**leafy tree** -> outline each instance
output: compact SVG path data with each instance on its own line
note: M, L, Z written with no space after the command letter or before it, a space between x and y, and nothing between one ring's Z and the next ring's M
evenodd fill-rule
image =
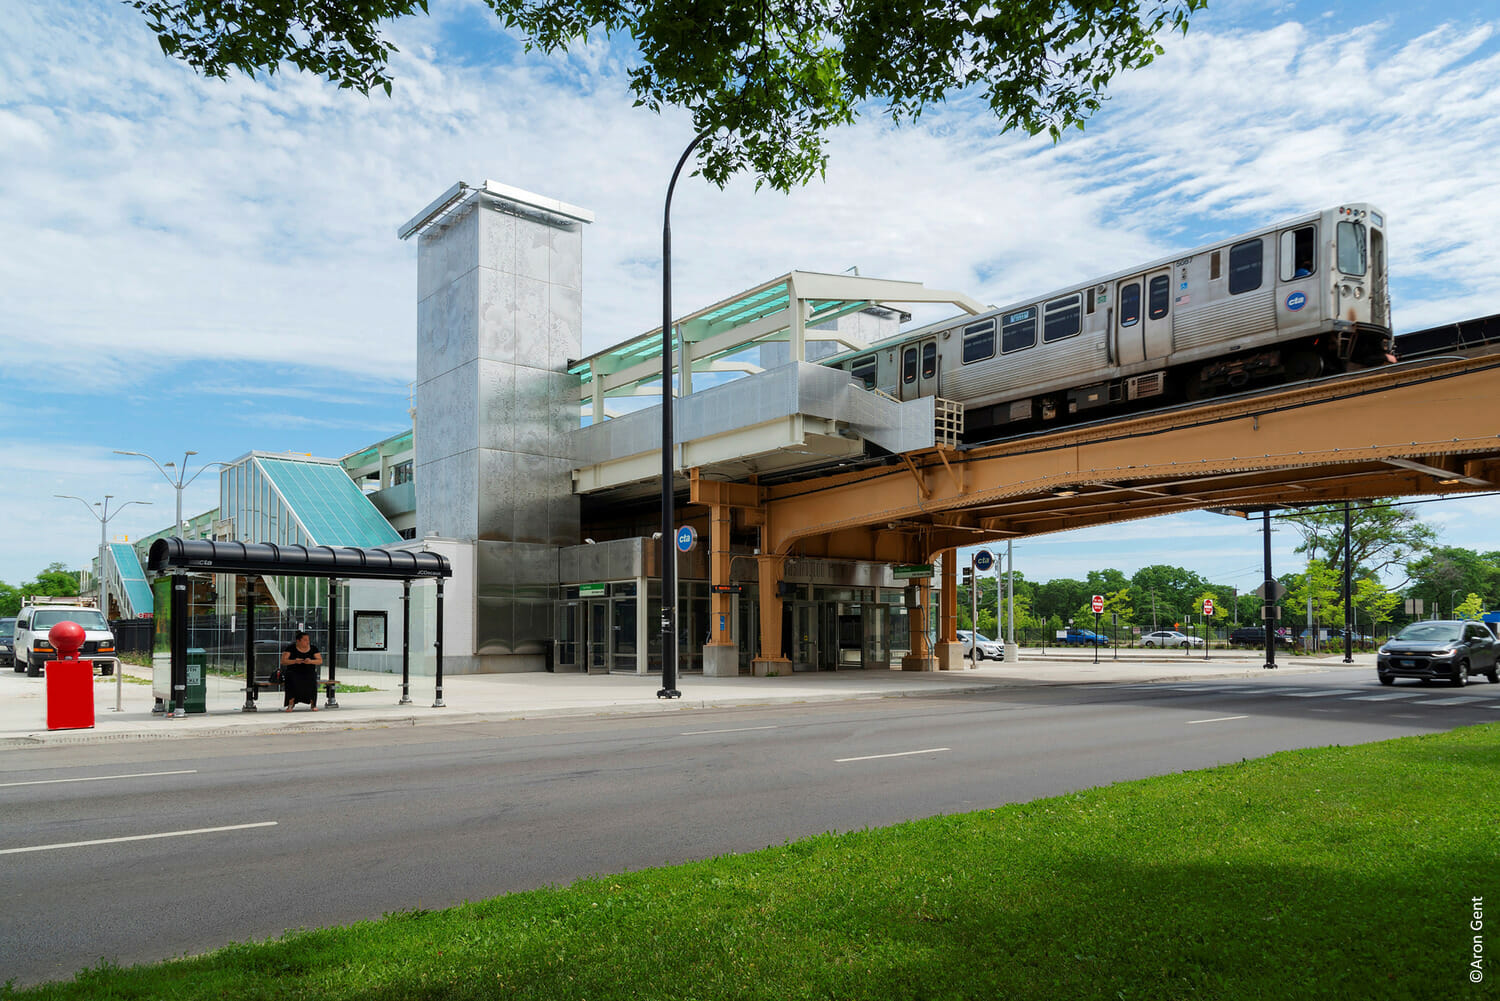
M22 595L21 590L0 581L0 617L14 617L19 611Z
M1343 623L1342 576L1323 560L1310 561L1304 573L1292 576L1286 600L1290 615L1294 621L1298 618L1298 609L1307 609L1311 600L1314 627L1335 623L1341 628Z
M1409 508L1380 503L1358 505L1352 508L1350 550L1355 574L1381 574L1391 568L1401 565L1430 548L1437 538L1437 532L1423 521ZM1342 504L1308 507L1284 514L1282 518L1293 525L1303 539L1295 551L1307 556L1310 561L1321 561L1338 574L1342 574L1344 547L1344 509Z
M1076 618L1078 607L1087 605L1092 592L1087 583L1072 578L1057 578L1035 586L1034 606L1038 614L1046 618L1057 617L1060 621L1070 617Z
M1123 0L1117 4L1041 0L992 3L908 0L861 4L830 0L746 3L729 0L484 0L505 26L533 50L561 52L600 36L628 39L637 52L628 82L637 103L657 112L668 105L687 109L704 140L700 151L702 175L720 187L741 170L754 170L760 182L785 191L823 171L827 157L824 133L875 106L897 123L916 120L926 108L967 92L986 102L1003 131L1048 132L1054 139L1099 109L1107 83L1120 71L1146 66L1163 51L1156 37L1168 30L1186 31L1190 14L1206 6L1206 0ZM275 72L283 63L324 77L344 89L393 91L389 59L396 49L383 33L392 20L427 10L427 0L268 0L254 5L228 0L126 0L144 14L163 51L208 77Z
M1156 628L1163 628L1181 620L1192 607L1194 595L1201 594L1208 582L1196 573L1180 567L1159 564L1142 568L1133 575L1130 582L1134 599L1143 627L1148 621Z
M79 579L77 571L70 571L61 562L53 562L38 574L35 580L23 586L24 595L65 596L75 596L79 594Z
M1427 555L1408 564L1407 569L1411 582L1407 596L1423 599L1428 610L1450 607L1455 592L1479 595L1482 603L1488 599L1492 607L1500 603L1500 553L1480 553L1461 547L1435 547Z
M1377 626L1391 621L1393 614L1401 605L1400 595L1387 589L1374 577L1364 577L1355 582L1352 600L1357 611L1371 626L1371 636L1375 634Z
M1454 618L1467 619L1478 619L1485 610L1485 606L1480 596L1475 593L1469 593L1464 600L1454 609L1453 613Z

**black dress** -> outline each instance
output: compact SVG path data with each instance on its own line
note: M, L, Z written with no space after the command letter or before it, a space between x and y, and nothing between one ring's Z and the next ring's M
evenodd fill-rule
M293 663L282 665L285 697L284 704L290 706L303 701L316 708L317 702L317 691L318 665L311 663L295 663L298 658L312 659L318 655L319 649L310 643L307 651L298 651L295 642L284 649L284 653L293 659Z

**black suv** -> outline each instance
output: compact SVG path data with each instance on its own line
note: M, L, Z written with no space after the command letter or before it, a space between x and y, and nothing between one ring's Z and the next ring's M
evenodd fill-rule
M1258 648L1265 648L1265 631L1263 626L1248 626L1235 629L1230 633L1229 642L1231 646L1244 646ZM1277 631L1273 634L1275 643L1280 647L1290 646L1290 638Z
M1411 623L1385 643L1377 652L1377 669L1380 683L1391 686L1398 677L1415 678L1425 682L1442 678L1457 686L1467 685L1471 674L1484 674L1491 683L1500 683L1500 668L1496 665L1500 652L1500 643L1484 623L1472 621L1431 620Z

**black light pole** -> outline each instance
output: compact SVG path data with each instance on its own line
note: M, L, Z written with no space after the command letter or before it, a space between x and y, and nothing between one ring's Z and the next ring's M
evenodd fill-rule
M672 174L664 203L663 233L662 414L660 567L661 571L661 621L663 668L662 688L657 692L658 698L681 698L677 687L678 652L676 622L677 576L674 550L675 542L674 480L673 377L672 342L670 205L678 177L690 154L712 129L698 133L683 152Z
M1263 667L1267 669L1276 669L1275 654L1276 625L1278 620L1272 616L1277 606L1273 596L1276 582L1272 574L1271 520L1271 509L1269 506L1263 510L1263 547L1264 579L1262 601L1262 617L1265 634L1265 662Z
M1344 501L1344 556L1343 579L1344 629L1345 638L1343 663L1352 665L1352 625L1351 621L1353 612L1351 599L1352 581L1351 554L1352 556L1350 501Z

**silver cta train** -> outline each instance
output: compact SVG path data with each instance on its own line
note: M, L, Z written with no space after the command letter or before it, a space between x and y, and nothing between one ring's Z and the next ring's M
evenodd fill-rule
M1383 212L1356 202L1304 215L1205 247L971 317L952 319L825 360L869 387L903 400L932 394L964 405L966 439L982 439L1016 425L1055 421L1155 397L1195 400L1254 382L1287 382L1394 361Z

